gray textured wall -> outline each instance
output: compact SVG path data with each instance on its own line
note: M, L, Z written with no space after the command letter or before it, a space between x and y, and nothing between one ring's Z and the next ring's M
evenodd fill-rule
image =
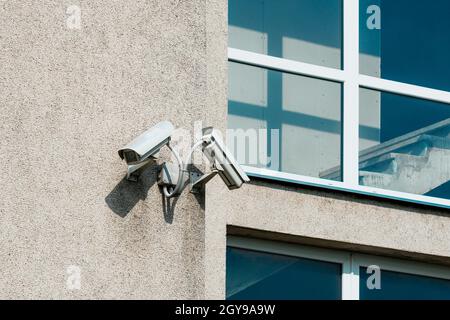
M201 298L205 296L205 249L205 235L214 239L214 223L205 231L204 196L196 197L187 193L180 198L174 210L165 209L155 179L155 170L149 170L137 185L124 181L125 166L118 157L116 150L141 131L161 120L169 120L189 130L196 119L210 125L223 125L226 113L226 72L220 72L226 65L226 4L221 1L136 1L112 0L82 1L23 1L0 1L0 134L1 138L0 167L1 184L0 195L0 298ZM66 287L66 267L73 265L81 267L81 290L69 291ZM66 10L69 5L81 6L81 30L66 29ZM216 107L219 113L211 112Z
M226 201L238 204L227 208L227 222L233 232L237 229L239 234L261 237L267 237L259 231L269 232L268 237L293 242L324 246L404 258L409 258L450 265L450 213L444 209L421 207L410 204L337 192L285 185L258 180L254 180L251 184L226 196ZM224 204L224 195L218 195L207 201L215 201L217 210L220 211ZM249 229L240 232L239 228ZM262 201L254 201L254 199L265 199Z
M0 1L0 174L1 180L0 195L0 298L223 298L225 287L225 252L227 225L286 235L301 242L306 238L310 244L336 243L354 250L371 248L372 252L406 256L424 256L435 261L450 263L450 221L448 212L329 192L255 181L240 190L229 192L217 178L208 184L205 197L184 193L173 210L164 207L162 197L155 183L156 168L147 171L137 185L124 181L125 166L118 158L116 150L141 131L161 120L171 120L178 126L191 129L195 119L225 129L227 108L227 6L225 0L155 1L23 1ZM82 12L81 30L67 30L65 9L70 5L80 5ZM66 270L71 264L81 267L81 290L68 291Z

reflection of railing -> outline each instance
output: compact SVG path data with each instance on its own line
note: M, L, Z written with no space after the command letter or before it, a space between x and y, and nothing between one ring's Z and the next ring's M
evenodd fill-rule
M445 120L409 133L360 152L359 173L360 184L367 186L418 194L425 194L450 180L450 118ZM341 167L339 166L319 173L321 178L335 180L341 180Z

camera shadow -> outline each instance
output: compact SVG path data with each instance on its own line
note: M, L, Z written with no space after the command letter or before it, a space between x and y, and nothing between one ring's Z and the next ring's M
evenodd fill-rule
M140 200L145 200L148 194L149 189L157 182L159 169L160 170L161 166L152 164L150 167L147 166L140 169L140 174L137 182L126 180L126 175L106 197L105 201L108 206L114 213L123 218L127 216Z

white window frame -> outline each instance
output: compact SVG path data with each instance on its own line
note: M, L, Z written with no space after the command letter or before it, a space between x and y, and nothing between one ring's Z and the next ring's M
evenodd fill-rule
M382 270L441 279L450 280L450 268L438 265L417 262L362 254L357 254L349 252L331 249L327 249L294 244L235 236L227 236L227 247L251 250L255 251L282 255L332 263L341 264L342 268L342 289L341 287L342 300L360 300L359 286L360 278L360 267L366 267L374 265L378 266Z
M336 190L354 192L362 194L446 208L450 208L450 200L364 186L359 186L359 88L365 88L443 103L450 104L450 92L388 80L359 74L359 0L343 0L343 70L309 64L251 52L234 48L228 48L228 60L260 67L268 68L273 70L338 82L343 85L343 113L342 120L344 124L342 134L342 182L339 182L276 171L263 168L244 166L244 170L251 176L304 185L323 187Z

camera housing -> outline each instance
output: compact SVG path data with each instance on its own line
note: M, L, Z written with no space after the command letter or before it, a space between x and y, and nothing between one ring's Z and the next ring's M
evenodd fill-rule
M249 182L250 180L224 143L219 132L212 127L203 128L203 137L204 143L202 148L205 155L208 159L213 167L218 173L230 191L241 187L243 183Z
M160 151L161 148L169 143L172 134L174 130L174 127L172 123L168 121L164 121L157 124L140 135L118 151L119 156L126 161L127 164L135 164L146 160L151 157L156 158L156 154Z
M164 121L157 124L140 135L118 151L119 157L127 162L127 180L137 181L140 173L148 164L155 162L158 153L162 147L167 146L175 157L177 164L167 163L162 164L158 183L162 188L164 195L168 198L172 198L181 194L188 182L190 182L192 192L197 192L202 189L205 184L218 174L230 190L237 189L250 180L235 159L224 143L219 132L211 127L204 128L202 138L193 145L185 161L183 161L177 151L170 145L171 137L174 131L174 127L170 121ZM196 148L201 146L203 152L211 165L211 169L209 173L204 174L189 169L193 153Z
M137 181L139 173L139 170L148 164L155 161L158 153L160 149L169 143L174 129L174 127L172 123L168 121L164 121L157 124L134 139L124 147L118 150L118 153L121 158L127 162L127 179L133 181Z

